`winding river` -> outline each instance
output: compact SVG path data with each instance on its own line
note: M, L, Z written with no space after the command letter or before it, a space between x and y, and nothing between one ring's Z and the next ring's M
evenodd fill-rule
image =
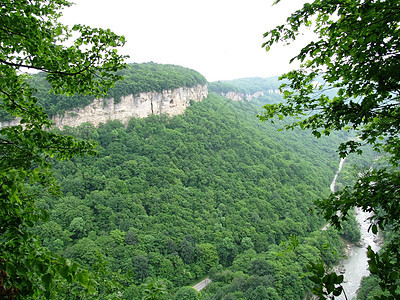
M372 231L368 232L369 223L368 218L372 215L357 208L356 211L356 218L360 227L361 237L361 241L360 245L349 245L347 252L347 258L342 261L340 269L344 270L344 277L345 281L342 285L345 291L348 300L355 298L361 282L362 277L370 275L369 274L366 249L369 244L374 251L379 251L380 247L380 241L377 236L372 233ZM346 159L341 159L338 171L335 176L330 187L333 193L335 190L336 181ZM343 294L335 299L345 300L345 296Z

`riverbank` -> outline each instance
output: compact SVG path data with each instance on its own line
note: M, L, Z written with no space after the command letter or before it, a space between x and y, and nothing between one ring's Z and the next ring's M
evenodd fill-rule
M360 226L361 238L360 243L356 245L348 244L346 248L347 256L339 265L342 269L338 271L344 275L345 282L342 285L346 293L348 300L353 299L357 294L357 290L359 289L362 278L369 275L368 260L366 252L366 249L369 245L375 252L379 251L382 244L382 240L378 235L378 237L368 230L370 225L369 218L371 214L360 209L356 207L356 218ZM346 299L343 294L336 298L342 300Z

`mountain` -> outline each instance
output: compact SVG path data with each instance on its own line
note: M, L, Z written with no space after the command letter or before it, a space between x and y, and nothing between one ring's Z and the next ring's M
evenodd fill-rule
M209 90L232 100L237 101L250 101L261 97L265 98L269 98L268 101L270 103L274 103L279 102L282 100L279 89L280 83L277 77L262 78L258 77L254 77L252 78L244 78L232 80L221 81L217 81L209 83Z
M152 63L144 63L142 64L130 64L128 68L117 73L125 79L116 83L114 88L110 89L104 98L97 99L89 95L76 95L69 97L52 93L49 84L46 80L45 73L37 73L26 80L35 87L38 102L51 117L57 127L71 126L75 127L83 123L88 122L97 126L99 123L117 119L127 123L131 117L145 117L151 114L166 114L173 115L183 113L184 109L190 105L190 101L200 101L208 95L207 80L196 71L176 65L164 65ZM0 114L0 127L19 124L19 120L14 120L1 109Z
M328 195L330 183L334 176L339 160L335 150L340 142L348 136L334 133L328 138L315 139L306 131L276 132L284 123L261 123L256 117L263 104L281 96L265 94L251 101L234 102L211 91L201 102L193 102L179 115L151 114L144 118L132 118L126 123L116 120L97 124L85 123L75 127L65 127L62 132L98 142L98 157L76 158L70 161L54 162L54 174L60 184L63 196L41 195L37 206L49 210L50 222L39 224L35 229L45 246L57 253L88 268L99 285L97 294L84 296L95 299L120 298L139 299L162 290L167 300L183 293L181 288L209 275L212 281L208 288L195 296L199 299L285 299L302 299L311 292L312 282L302 276L307 270L307 264L320 258L329 266L339 261L342 251L342 243L338 232L331 228L321 231L324 224L321 216L311 209L313 201ZM81 288L64 286L61 280L56 290L58 299L75 299L82 294ZM300 241L296 253L287 251L282 243L290 241L293 234ZM124 86L133 86L137 81L126 76ZM189 84L204 84L196 79ZM260 84L256 79L253 86ZM248 85L253 81L245 79Z

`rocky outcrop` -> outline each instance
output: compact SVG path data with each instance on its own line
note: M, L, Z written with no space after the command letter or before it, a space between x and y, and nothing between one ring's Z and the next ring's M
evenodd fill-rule
M281 94L280 90L278 89L270 89L266 91L268 92L266 93L271 94Z
M202 100L208 96L208 90L207 85L197 85L193 87L183 87L172 90L166 90L160 93L156 92L148 92L122 97L120 103L115 103L114 99L96 99L88 106L68 112L63 115L56 115L53 119L57 127L62 128L65 126L75 127L87 122L97 126L110 120L119 120L126 125L131 118L143 118L153 114L158 115L163 114L167 114L171 116L181 114L185 111L186 107L190 105L191 100L198 102Z
M279 90L277 89L270 89L266 91L258 91L252 94L245 93L234 91L223 92L219 93L221 95L229 99L236 101L250 101L254 99L256 99L260 97L265 96L265 94L281 94Z
M56 127L62 128L66 126L75 127L87 122L92 123L95 127L110 120L119 120L126 125L131 118L143 118L153 114L158 115L163 114L167 114L171 116L181 114L185 111L186 107L190 105L190 101L199 102L208 96L208 89L207 85L197 85L193 87L183 87L172 90L166 90L160 93L156 92L146 92L135 95L129 95L121 98L120 103L115 103L114 99L96 99L89 105L83 108L78 108L60 115L57 115L52 118ZM14 120L10 122L0 123L0 127L11 126L19 125L19 120Z
M224 97L230 99L234 101L244 101L245 97L245 95L243 93L234 91L230 91L225 93L223 92L219 93Z
M0 122L0 129L4 127L16 126L20 124L20 122L21 118L17 118L15 119L14 119L10 121L8 121Z
M229 99L236 101L242 101L247 100L245 101L250 101L253 99L257 99L257 98L265 95L263 91L259 91L254 93L254 94L246 94L239 92L234 91L231 91L224 93L225 92L219 93L223 96Z

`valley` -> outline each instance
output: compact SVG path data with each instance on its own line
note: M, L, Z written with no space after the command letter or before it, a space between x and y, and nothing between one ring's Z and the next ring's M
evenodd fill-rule
M62 126L61 133L97 143L97 156L75 158L69 161L51 161L55 178L60 185L62 196L43 193L37 200L38 208L47 210L50 214L48 222L38 224L34 229L45 247L89 270L90 278L107 283L98 287L94 299L121 296L127 299L141 299L148 293L155 293L160 289L167 300L187 292L192 282L208 276L210 285L193 295L197 299L254 299L258 297L269 297L273 299L303 299L308 296L313 285L311 281L302 277L310 261L322 260L331 267L340 261L343 253L341 234L332 228L322 231L323 219L313 208L313 202L330 194L329 185L337 170L338 157L334 150L341 141L348 139L347 133L335 133L328 137L316 140L306 131L277 132L285 124L278 119L274 124L260 122L256 117L264 104L281 101L281 94L268 92L277 89L276 79L252 78L223 83L209 83L209 91L205 92L202 77L195 72L178 67L149 64L138 67L140 76L153 79L153 84L170 88L171 77L184 78L180 71L191 78L198 78L187 85L199 87L199 98L195 101L180 96L181 102L168 98L167 104L174 102L182 107L181 114L155 113L147 113L138 118L118 118L118 112L113 116L111 110L105 122L89 122L55 123ZM82 111L90 112L87 117L96 118L96 114L111 107L108 102L95 101L98 110L87 109L93 104L78 98L78 108L73 108L74 115L66 108L74 106L74 101L65 106L63 114L73 120L84 120ZM69 287L59 280L56 297L73 300L86 292L80 286ZM127 79L108 94L121 97L112 99L114 105L125 105L126 96L117 91L133 84L129 78L139 78L131 69ZM282 243L288 241L294 234L301 242L299 249L301 256L286 252ZM225 89L244 95L258 95L251 99L234 101L216 93ZM42 107L49 108L56 99L47 98ZM151 95L157 98L171 92L153 91ZM138 114L133 106L131 115ZM357 226L350 222L347 229ZM151 96L145 102L152 104Z

